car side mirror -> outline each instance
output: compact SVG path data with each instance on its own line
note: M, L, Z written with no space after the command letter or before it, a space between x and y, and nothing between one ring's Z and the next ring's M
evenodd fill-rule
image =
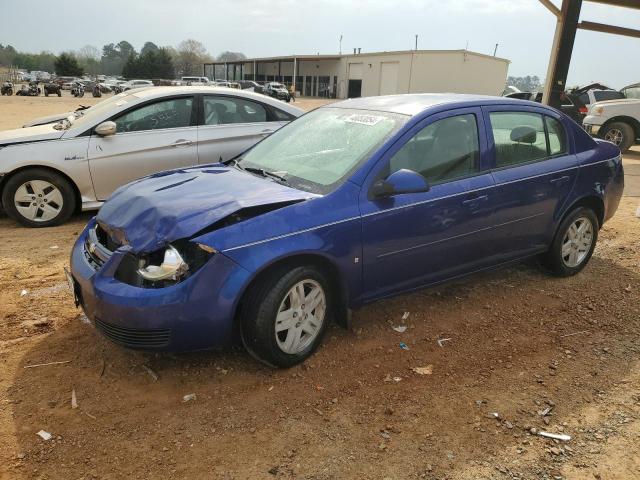
M395 172L385 179L378 180L372 186L370 192L370 198L378 199L385 198L401 194L426 192L430 190L430 186L426 179L420 174L412 170L402 169Z
M115 122L111 121L105 121L96 126L94 130L97 135L103 136L107 136L114 135L117 131L117 126Z

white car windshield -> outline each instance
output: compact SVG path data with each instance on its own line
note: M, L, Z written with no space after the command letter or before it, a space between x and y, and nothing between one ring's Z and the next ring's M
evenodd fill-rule
M334 108L321 108L303 116L279 130L258 144L239 159L238 166L250 170L260 171L280 177L290 186L310 192L324 194L334 189L351 173L377 148L408 120L407 116L384 112Z

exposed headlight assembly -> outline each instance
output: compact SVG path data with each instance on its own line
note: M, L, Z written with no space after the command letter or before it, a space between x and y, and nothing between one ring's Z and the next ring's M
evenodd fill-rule
M144 288L163 288L179 283L192 275L218 252L210 246L185 240L178 240L160 250L151 253L138 256L131 253L124 257L115 274L116 279L128 284Z
M153 282L164 280L171 280L176 281L186 273L189 269L189 267L180 254L174 247L170 245L165 249L163 260L160 265L156 265L150 264L138 269L138 274L146 280Z

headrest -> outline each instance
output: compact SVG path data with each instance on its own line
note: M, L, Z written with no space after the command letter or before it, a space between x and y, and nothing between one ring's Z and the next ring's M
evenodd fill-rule
M525 143L532 144L536 142L537 138L537 131L533 127L527 126L518 126L511 130L510 138L512 142Z

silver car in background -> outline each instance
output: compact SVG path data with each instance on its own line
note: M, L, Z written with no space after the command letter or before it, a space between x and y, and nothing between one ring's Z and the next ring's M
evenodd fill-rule
M241 153L285 124L303 114L302 110L261 95L234 89L199 86L157 87L127 92L117 95L56 123L0 132L0 196L3 208L9 216L27 226L40 227L57 225L67 220L74 211L98 209L115 189L137 178L160 171L227 160Z

